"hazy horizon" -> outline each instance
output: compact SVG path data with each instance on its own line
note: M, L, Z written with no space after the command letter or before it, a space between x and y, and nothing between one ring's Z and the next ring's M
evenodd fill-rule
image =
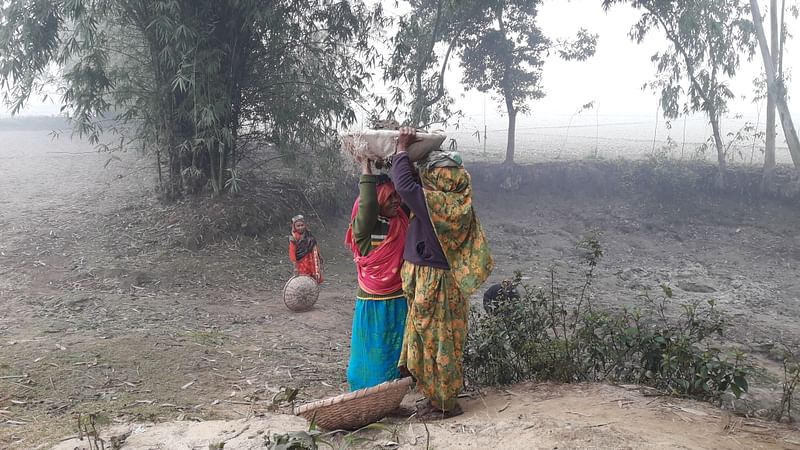
M570 135L577 135L576 130L589 130L592 137L598 134L608 138L617 136L640 139L652 139L656 122L660 123L657 138L675 137L676 132L683 138L684 117L674 120L672 131L664 127L665 120L658 110L658 96L651 90L642 90L642 85L654 79L655 69L650 57L654 53L667 47L667 41L655 30L640 45L633 42L627 37L631 26L641 14L627 5L618 5L604 13L599 0L573 0L568 2L549 0L541 6L537 20L545 35L552 39L569 38L581 27L599 35L596 56L584 62L565 62L553 55L547 58L544 68L542 83L546 96L542 99L530 102L530 114L517 117L518 138L522 138L527 131L556 127L563 133L572 120ZM446 78L447 87L456 100L455 109L463 111L463 118L448 125L448 132L462 134L468 131L483 131L485 122L490 137L505 130L507 120L491 95L473 91L465 92L460 84L461 73L456 59L451 62ZM760 53L750 61L744 60L737 76L728 82L736 97L729 102L729 111L723 119L723 128L735 132L746 121L759 124L760 129L764 129L763 101L752 103L752 80L762 71ZM60 105L33 97L20 116L58 115ZM686 135L694 141L706 139L707 120L700 113L686 117ZM797 39L789 39L786 44L785 65L791 70ZM795 121L800 121L800 108L790 97L789 102ZM576 114L581 105L594 101L593 109ZM800 21L787 16L787 27L792 30ZM0 110L0 119L9 117L8 110L4 105ZM790 95L798 83L790 81L788 87ZM778 125L779 145L783 144L782 131ZM376 85L372 89L378 93L386 88ZM599 132L594 128L599 123Z

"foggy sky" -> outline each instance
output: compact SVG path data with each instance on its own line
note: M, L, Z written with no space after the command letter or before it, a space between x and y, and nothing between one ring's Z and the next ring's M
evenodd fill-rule
M637 45L629 39L628 32L641 13L626 5L617 5L607 13L602 10L601 0L551 0L545 2L540 9L538 21L546 36L552 39L572 37L581 26L599 35L597 54L586 62L565 62L554 56L548 58L544 67L543 82L546 98L530 102L531 114L528 118L519 117L521 121L540 120L549 121L571 116L583 104L594 101L599 111L595 111L607 121L617 116L654 116L658 105L657 95L649 90L642 91L642 85L654 79L655 69L649 58L656 52L665 48L667 44L657 29L641 44ZM452 61L447 77L447 87L456 98L456 107L467 115L467 121L484 122L484 97L487 122L499 125L505 121L498 107L498 102L490 96L475 92L464 93L460 85L461 76L457 58ZM756 117L758 105L752 103L752 81L761 71L761 55L757 53L752 61L745 61L736 78L729 83L737 99L730 102L730 116L740 114L748 118ZM21 115L53 115L59 112L59 105L33 97ZM786 43L785 66L790 69L800 63L796 49L798 45L796 38ZM800 25L797 20L787 17L789 30L797 29ZM7 117L9 113L7 107L1 106L0 117ZM790 108L798 112L797 102L790 98ZM791 95L798 83L790 81L788 87Z

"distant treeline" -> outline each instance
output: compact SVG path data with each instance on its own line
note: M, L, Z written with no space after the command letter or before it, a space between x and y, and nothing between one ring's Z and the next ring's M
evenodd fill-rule
M0 118L0 131L35 131L42 130L46 131L71 129L66 118L61 116L23 116L19 117L10 117Z

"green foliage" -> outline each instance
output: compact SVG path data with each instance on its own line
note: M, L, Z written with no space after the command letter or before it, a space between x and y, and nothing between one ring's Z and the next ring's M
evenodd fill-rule
M399 441L397 427L392 427L379 423L370 424L352 432L346 432L342 430L334 430L326 432L322 432L316 428L316 423L312 420L308 430L304 431L275 434L265 437L265 447L270 450L318 450L321 444L332 450L345 450L356 447L360 448L369 443L375 444L375 440L360 435L361 432L371 430L389 433L394 441Z
M763 143L765 139L766 133L759 130L757 125L747 121L737 130L729 132L726 135L728 142L725 149L725 157L732 161L737 157L743 162L747 160L745 154L741 149L749 147L754 149L757 143Z
M494 8L488 7L488 17L482 21L473 23L465 32L465 42L461 54L464 71L463 81L465 86L484 92L495 92L502 101L511 107L511 111L528 111L527 100L543 98L544 94L540 85L541 74L545 55L553 43L542 34L535 21L539 1L520 1L502 2Z
M584 30L579 31L575 42L559 41L553 43L543 35L536 22L537 8L542 0L469 0L465 1L443 0L410 0L411 11L400 18L396 35L391 40L394 52L385 72L385 79L394 83L392 101L396 106L408 104L410 123L417 126L446 121L450 113L451 99L444 84L444 75L450 55L455 51L460 53L462 66L464 70L463 82L466 87L493 93L503 102L509 115L510 129L514 128L516 112L528 112L527 101L544 97L540 82L544 56L552 50L566 60L583 60L594 55L597 37ZM509 133L509 156L513 162L513 133ZM409 99L402 85L412 86ZM437 49L438 43L443 48L443 57ZM378 104L385 108L386 100ZM397 107L389 113L396 113Z
M777 406L770 411L769 417L773 420L780 421L785 417L789 422L793 421L792 413L795 396L795 391L800 381L800 359L791 351L787 348L782 348L783 357L782 359L784 376L781 397Z
M444 82L444 76L450 56L462 43L463 31L477 16L481 10L482 0L411 0L407 3L412 9L396 21L397 31L388 41L393 51L384 68L384 81L390 83L391 99L378 99L378 106L384 109L383 114L393 119L399 108L407 106L408 123L415 126L423 126L447 121L452 112L450 108L454 100L448 95ZM440 55L436 47L441 44L445 47L444 55ZM389 104L394 104L393 108L389 111Z
M657 79L649 85L661 93L660 103L665 117L672 118L693 112L704 112L712 124L714 144L717 150L720 169L719 183L722 184L725 167L725 156L719 119L727 111L727 102L735 96L728 86L728 80L734 77L740 65L742 54L752 57L755 51L754 24L748 19L750 12L749 7L744 2L724 0L677 1L663 0L603 0L605 9L616 3L629 3L635 8L643 10L643 14L630 31L630 38L640 44L647 34L656 29L663 31L671 47L653 55L651 59L656 66Z
M734 77L740 65L743 52L750 58L755 52L754 27L748 19L749 9L744 3L719 0L708 0L693 2L676 2L661 0L631 0L630 4L636 8L645 10L630 32L630 38L640 44L653 29L660 29L666 36L671 45L669 49L653 55L652 60L656 65L659 78L657 85L661 90L663 112L667 118L677 118L680 114L698 111L719 114L725 112L728 100L734 97L723 77ZM607 6L624 0L606 0L603 5ZM687 95L687 104L681 104L682 95Z
M335 128L355 121L352 101L360 97L374 55L368 41L373 25L381 20L380 8L371 10L362 2L330 2L323 0L261 2L257 0L72 0L61 2L32 0L4 3L0 9L0 43L6 50L0 57L0 84L6 91L4 99L16 112L59 71L61 100L78 134L97 144L105 131L121 134L121 146L136 144L152 150L160 170L164 155L168 180L164 190L172 197L210 187L217 194L244 186L232 169L246 153L272 142L285 154L297 148L330 146L335 139Z
M310 430L281 434L274 434L272 437L268 436L265 439L265 445L268 450L316 450L319 448L318 443L323 433L318 430Z
M80 440L86 439L90 450L105 450L105 440L100 437L100 434L97 429L97 425L107 425L111 423L111 420L103 414L89 414L85 416L79 413L77 417L78 429L78 436Z
M671 156L677 149L677 143L669 137L666 145L656 148L654 152L648 155L647 160L637 167L630 167L622 173L627 187L640 186L650 186L653 192L669 197L694 196L698 190L703 190L705 174L698 171L696 165L682 161ZM704 149L702 146L689 156L697 162L704 161L703 153Z
M668 286L662 286L662 294L655 298L645 291L639 306L618 311L598 308L592 304L590 288L602 251L596 237L590 237L579 244L586 267L584 284L574 294L560 286L554 270L547 288L534 288L520 283L521 277L517 273L514 283L525 292L519 300L504 299L494 314L481 316L473 309L471 318L473 326L468 337L465 353L465 364L467 378L478 384L507 384L530 380L550 380L562 382L597 381L631 382L654 387L668 394L705 399L717 399L728 390L737 397L748 390L747 378L748 370L743 364L743 354L737 353L729 357L708 343L709 338L722 335L724 320L712 301L702 304L698 302L681 303L678 317L670 317L666 313L674 295Z

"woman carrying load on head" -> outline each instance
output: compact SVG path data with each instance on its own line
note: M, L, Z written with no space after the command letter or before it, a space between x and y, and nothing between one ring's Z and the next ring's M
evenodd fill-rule
M463 349L466 338L470 296L488 277L494 267L485 235L473 209L470 176L463 166L459 155L454 152L434 151L414 167L406 152L409 145L415 141L415 130L403 127L398 141L397 152L392 161L391 177L400 196L412 213L404 253L405 262L402 269L403 287L409 302L409 310L400 362L416 379L421 391L426 397L426 401L418 410L418 416L424 419L451 417L462 413L456 398L463 385ZM418 171L419 181L414 176Z
M292 230L289 240L289 257L295 266L295 275L306 275L315 279L318 284L323 283L322 266L322 258L320 254L316 240L307 227L304 217L300 215L292 217Z
M386 175L377 176L372 174L369 160L361 159L362 173L359 183L359 196L354 203L350 225L346 233L345 243L353 252L359 284L352 327L351 353L347 374L350 390L356 390L370 387L400 377L398 365L407 312L407 301L403 294L400 272L403 261L403 251L408 225L408 217L390 179Z

